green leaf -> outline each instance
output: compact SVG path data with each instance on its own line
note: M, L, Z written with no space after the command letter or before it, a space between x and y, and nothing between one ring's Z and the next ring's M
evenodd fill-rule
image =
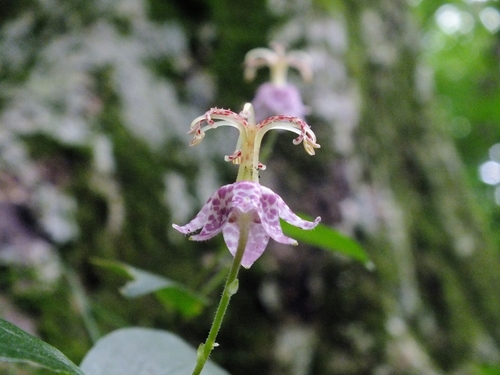
M18 362L33 363L59 373L79 375L85 375L82 371L57 349L37 338L27 333L6 320L0 319L0 361L11 362Z
M362 247L354 240L342 234L336 230L321 223L313 230L304 230L296 227L284 221L281 222L284 233L300 242L306 243L332 252L339 253L350 257L367 265L370 263L368 255ZM307 220L311 220L311 218L302 216L300 216Z
M200 314L206 304L206 300L202 297L189 290L185 287L169 279L131 266L120 262L110 261L99 259L94 259L93 263L123 277L130 279L120 290L123 295L129 298L134 298L153 293L158 300L168 308L174 309L178 311L186 317L193 317Z
M143 328L128 328L115 331L101 338L87 354L80 365L87 375L175 375L191 374L195 366L197 358L196 350L179 337L169 332ZM229 375L226 371L209 361L203 371L203 375Z

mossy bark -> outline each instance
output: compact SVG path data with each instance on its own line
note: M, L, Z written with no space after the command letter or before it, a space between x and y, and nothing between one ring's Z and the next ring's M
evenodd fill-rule
M361 159L362 169L352 187L368 185L372 191L380 226L376 233L365 233L365 245L376 265L387 322L397 318L406 326L403 331L394 331L387 341L393 367L402 362L408 337L414 339L419 351L429 359L428 365L437 372L455 370L469 361L494 360L498 358L500 301L495 295L500 286L498 253L491 242L484 216L475 203L462 166L451 138L432 117L432 99L423 97L418 87L419 39L407 1L345 1L345 11L349 33L349 67L359 86L362 105L361 120L356 134L357 142L356 158ZM409 363L398 371L418 371L423 362Z

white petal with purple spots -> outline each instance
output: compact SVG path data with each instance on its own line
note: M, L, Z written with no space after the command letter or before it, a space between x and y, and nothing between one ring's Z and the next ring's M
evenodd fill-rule
M241 263L243 267L248 268L263 254L270 237L280 243L296 245L298 243L293 239L284 235L282 231L279 219L281 218L293 225L303 229L313 229L320 221L319 217L313 222L306 221L294 214L278 194L254 181L242 181L221 187L207 202L195 218L189 223L183 226L173 225L174 228L184 234L189 234L201 228L201 233L191 236L191 240L206 240L211 238L222 231L225 242L233 256L236 252L240 235L239 216L243 213L253 213L250 224L248 240Z

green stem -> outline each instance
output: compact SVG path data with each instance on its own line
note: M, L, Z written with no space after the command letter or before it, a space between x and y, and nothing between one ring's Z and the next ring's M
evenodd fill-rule
M238 280L237 278L239 269L247 243L249 231L249 224L247 215L243 214L239 221L240 225L240 235L237 250L226 281L218 307L212 325L205 343L200 345L198 349L196 366L191 375L199 375L203 369L213 349L217 346L216 342L216 338L220 329L225 314L231 298L237 291L238 287Z

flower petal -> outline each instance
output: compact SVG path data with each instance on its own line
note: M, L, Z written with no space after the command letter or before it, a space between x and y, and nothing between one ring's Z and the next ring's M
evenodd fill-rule
M199 234L191 236L192 240L200 241L209 239L219 233L226 222L229 214L229 209L228 204L231 200L233 187L232 185L225 185L220 188L210 197L201 210L191 222L183 226L173 225L175 229L184 234L188 234L194 232L200 228L202 228L202 230Z
M253 210L257 210L260 205L261 185L258 183L250 181L241 181L233 184L234 187L233 192L232 200L231 202L232 208L236 208L242 212L245 213L249 212Z
M285 244L297 245L297 241L283 234L279 220L280 214L279 200L282 200L278 195L271 190L262 186L261 205L258 212L260 218L264 229L268 235L276 241Z
M262 255L266 248L269 241L269 236L266 232L262 224L260 223L254 223L251 225L248 242L245 250L241 264L243 267L248 268Z
M294 85L288 84L283 86L279 86L272 83L263 83L257 90L255 97L252 102L256 115L256 121L260 122L269 117L277 115L287 115L302 118L306 115L307 109L303 103L299 90Z
M231 218L227 221L222 230L224 240L231 254L234 256L236 252L240 235L240 231L239 227L237 223L237 219L235 217L233 212Z
M264 229L256 212L255 213L255 218L250 227L248 239L244 254L241 263L244 268L250 268L253 263L262 255L266 248L269 241L269 237ZM236 215L239 215L239 211L235 210L222 230L225 242L233 257L236 253L240 235L240 229L237 223Z
M313 229L317 226L321 219L319 216L313 222L305 220L296 215L287 205L280 196L276 194L277 199L277 203L279 210L279 215L282 219L291 224L302 229L309 230Z

